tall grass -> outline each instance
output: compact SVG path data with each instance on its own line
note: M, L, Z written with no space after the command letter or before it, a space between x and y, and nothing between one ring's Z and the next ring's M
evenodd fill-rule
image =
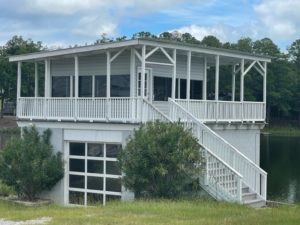
M295 224L299 225L300 221L300 207L283 206L275 208L252 209L246 206L205 200L186 201L182 200L178 201L160 200L155 201L114 202L108 203L106 207L64 207L53 205L35 208L31 208L0 201L0 218L18 221L23 220L36 219L42 217L52 217L50 224L64 224L68 225L87 224L120 224L124 225L131 224L167 224L174 225L201 224L210 225L214 224L223 225L227 224L238 225L252 225L256 224L266 225L270 224L275 225L283 225Z

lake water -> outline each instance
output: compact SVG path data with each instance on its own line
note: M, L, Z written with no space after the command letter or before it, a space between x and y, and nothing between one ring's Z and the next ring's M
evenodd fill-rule
M274 200L291 203L300 203L300 137L295 137L271 136L265 136L261 135L261 166L268 174L268 181L267 185L268 193L267 200Z

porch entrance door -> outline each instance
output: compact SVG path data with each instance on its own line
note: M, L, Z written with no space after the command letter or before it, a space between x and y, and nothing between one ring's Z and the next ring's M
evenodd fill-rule
M145 69L145 79L144 92L145 98L149 100L150 101L152 100L151 85L151 76L150 69ZM141 68L138 68L137 72L137 96L140 97L141 97L141 83L142 85L141 78Z

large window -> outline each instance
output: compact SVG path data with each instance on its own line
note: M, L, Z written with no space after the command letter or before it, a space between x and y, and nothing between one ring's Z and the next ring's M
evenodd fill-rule
M79 76L79 97L92 97L92 93L93 77L91 76Z
M52 97L70 97L70 76L53 76L52 79Z
M167 101L170 96L171 98L172 82L172 78L160 77L154 77L154 101Z
M111 97L129 97L130 95L130 75L112 75L111 78Z
M190 80L190 99L202 99L202 81L198 80ZM180 79L180 98L182 99L186 99L186 90L187 80L185 79Z
M91 143L79 143L71 142L69 145L69 176L69 204L92 205L102 204L106 201L113 200L121 198L121 172L118 166L117 160L116 158L121 150L121 144Z
M106 86L107 78L106 80L107 76L105 75L98 75L96 76L95 77L95 97L106 97Z

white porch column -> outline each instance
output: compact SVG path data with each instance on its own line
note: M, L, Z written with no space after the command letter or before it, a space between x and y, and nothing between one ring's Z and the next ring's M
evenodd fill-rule
M240 71L241 75L240 84L240 101L243 102L244 100L244 66L245 62L243 58L241 61L241 67Z
M51 95L51 82L50 67L50 59L45 59L45 91L44 96L46 97L50 97Z
M134 48L131 48L130 59L130 97L134 97L136 96L135 92L136 94L135 87L135 63L136 65L135 61L135 57Z
M264 62L264 69L263 84L263 101L266 105L267 97L267 62Z
M142 54L141 69L141 97L144 98L145 96L145 63L146 51L146 47L147 46L143 45L142 50Z
M18 65L17 76L17 99L21 97L21 70L22 62L18 61Z
M235 101L235 84L236 70L236 65L233 65L232 70L232 99L230 100Z
M35 97L38 97L38 64L39 63L35 62Z
M107 83L106 92L107 98L110 98L111 94L111 88L110 90L111 86L111 65L110 61L111 55L109 51L106 52L107 58L107 76L106 85Z
M218 54L215 58L215 100L218 101L219 99L219 56Z
M190 86L191 70L191 51L188 51L187 58L187 82L186 86L187 84L186 93L186 99L188 99L189 101L190 97Z
M171 93L172 99L175 99L176 93L176 75L177 71L176 64L176 49L174 49L173 54L173 69L172 84L172 95Z
M207 100L207 59L208 58L204 57L204 68L203 75L202 90L202 98L203 100Z
M74 56L75 68L75 75L74 73L75 77L74 75L75 81L75 88L74 97L77 98L78 98L79 94L79 65L78 56L76 56L78 55Z

